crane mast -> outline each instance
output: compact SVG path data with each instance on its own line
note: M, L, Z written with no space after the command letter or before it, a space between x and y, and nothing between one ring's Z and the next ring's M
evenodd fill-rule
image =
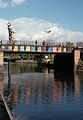
M9 22L7 23L9 36L9 42L8 40L9 44L13 44L14 42L13 34L15 34L15 33L11 27L11 22Z

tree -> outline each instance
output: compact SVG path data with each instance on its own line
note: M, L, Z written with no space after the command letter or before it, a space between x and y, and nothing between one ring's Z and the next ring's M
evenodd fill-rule
M66 43L66 47L69 48L74 48L75 46L75 44L74 43L69 41L69 42Z

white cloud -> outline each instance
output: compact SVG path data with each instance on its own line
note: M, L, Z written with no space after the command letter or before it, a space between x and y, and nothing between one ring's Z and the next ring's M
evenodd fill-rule
M6 8L8 6L8 2L3 2L5 1L0 0L0 8Z
M5 0L0 0L0 8L13 7L17 5L20 5L26 2L28 0L8 0L8 2L3 1Z
M63 28L56 24L53 24L49 22L43 20L39 20L30 18L19 18L11 21L12 24L12 28L16 31L16 35L14 36L16 40L34 41L36 40L41 41L50 39L48 40L54 40L56 42L65 42L70 41L74 42L83 41L83 33L79 32L71 31L72 30L67 30ZM4 40L8 40L8 36L7 23L8 21L0 19L0 39ZM50 30L52 32L47 32Z
M6 40L7 41L8 40L8 36L7 23L9 21L1 19L0 20L0 40Z
M12 0L11 2L11 6L14 6L23 4L26 0Z

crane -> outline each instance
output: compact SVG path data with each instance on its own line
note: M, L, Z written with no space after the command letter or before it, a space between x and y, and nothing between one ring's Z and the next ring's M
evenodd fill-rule
M14 31L11 27L11 22L9 22L7 23L9 35L9 44L13 44L14 42L13 34L17 33L15 32Z

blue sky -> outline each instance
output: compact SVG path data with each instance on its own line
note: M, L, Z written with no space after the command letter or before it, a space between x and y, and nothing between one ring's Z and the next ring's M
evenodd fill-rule
M49 21L53 23L57 23L61 25L63 28L72 30L77 31L83 32L83 0L1 0L1 2L4 1L2 2L10 4L5 7L2 6L0 9L0 18L8 20L11 20L21 17L34 18L41 19ZM16 4L19 1L20 4L11 5L11 1L15 1Z
M9 21L12 22L13 27L15 30L17 34L16 35L16 39L19 40L42 40L44 39L49 40L47 39L58 41L71 41L75 42L78 41L83 41L83 0L0 0L0 29L2 29L2 31L0 31L0 39L8 40L7 22ZM44 32L47 30L51 30L52 32L48 34Z

